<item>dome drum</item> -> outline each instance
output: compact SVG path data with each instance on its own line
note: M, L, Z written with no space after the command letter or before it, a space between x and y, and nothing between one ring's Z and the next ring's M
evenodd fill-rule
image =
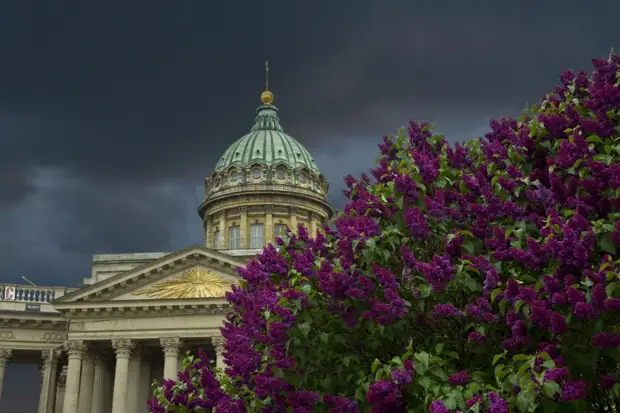
M205 197L208 198L217 195L218 192L231 188L242 186L262 185L298 187L311 191L322 197L327 197L329 186L326 180L322 174L317 172L313 172L306 168L291 169L287 164L266 165L262 163L255 163L246 167L238 166L232 166L225 170L216 172L209 178L205 179ZM288 188L288 190L294 190L294 188Z

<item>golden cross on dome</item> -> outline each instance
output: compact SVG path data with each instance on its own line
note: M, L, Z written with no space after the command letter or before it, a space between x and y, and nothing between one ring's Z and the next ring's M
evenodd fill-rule
M274 98L273 94L269 91L269 63L267 60L265 63L266 85L265 91L261 94L261 100L263 104L270 104L273 102Z

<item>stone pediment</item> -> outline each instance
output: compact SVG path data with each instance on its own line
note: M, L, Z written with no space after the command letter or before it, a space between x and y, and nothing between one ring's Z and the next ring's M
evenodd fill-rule
M236 269L247 264L243 260L200 246L193 246L167 255L141 266L80 289L53 302L54 306L59 310L75 308L82 304L100 302L172 300L223 298L226 291L239 280Z
M111 298L112 301L131 300L145 300L154 299L158 300L181 299L218 298L224 298L226 292L230 290L232 285L238 282L238 278L224 272L209 267L203 264L197 264L171 274L162 279L139 286L131 291L116 297Z

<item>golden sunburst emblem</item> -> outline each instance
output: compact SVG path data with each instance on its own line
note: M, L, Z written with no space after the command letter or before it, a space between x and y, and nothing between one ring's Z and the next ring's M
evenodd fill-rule
M231 289L231 283L221 278L212 271L200 266L187 271L180 276L170 280L154 285L149 288L135 291L132 295L145 295L149 298L166 299L207 298L217 298L224 297L226 292Z

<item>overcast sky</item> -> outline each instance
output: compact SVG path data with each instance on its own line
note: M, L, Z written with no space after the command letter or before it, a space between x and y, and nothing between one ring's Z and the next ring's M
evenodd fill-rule
M452 142L482 135L490 118L514 115L553 88L563 68L590 69L590 58L605 56L613 45L620 49L619 0L574 1L413 1L317 0L311 1L182 1L159 0L51 1L1 0L0 13L0 282L19 282L22 275L41 285L77 286L89 273L91 254L172 250L204 241L197 212L204 180L225 148L250 129L264 84L264 60L270 60L270 83L285 131L306 145L331 183L331 200L337 208L343 206L341 176L370 169L377 153L376 144L410 119L435 122ZM36 386L35 369L10 367L0 411L30 413L38 396L37 389L19 386L25 376Z

